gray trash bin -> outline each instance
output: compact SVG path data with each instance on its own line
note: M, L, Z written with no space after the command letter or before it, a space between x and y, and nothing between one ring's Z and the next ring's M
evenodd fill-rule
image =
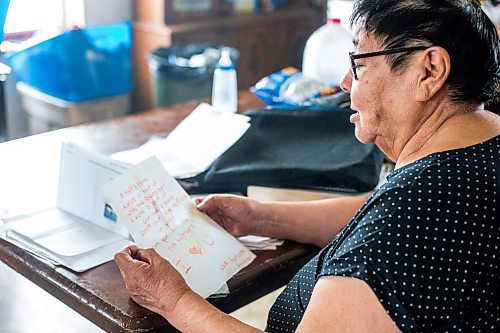
M207 43L200 44L174 45L168 48L159 48L148 54L148 62L152 85L153 108L163 107L190 100L209 97L211 94L213 73L221 51L226 46ZM239 55L237 50L232 48L231 51L231 57L235 62Z

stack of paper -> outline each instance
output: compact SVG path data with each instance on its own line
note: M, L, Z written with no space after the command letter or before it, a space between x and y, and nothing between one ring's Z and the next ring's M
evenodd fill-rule
M239 237L238 240L250 250L276 250L276 248L284 243L284 240L275 239L275 238L266 237L250 235L248 236Z
M202 103L191 113L165 138L152 137L149 141L137 148L116 153L111 157L132 164L136 164L152 156L156 156L170 175L176 178L183 178L196 175L206 170L211 163L235 143L247 130L250 126L249 122L250 118L239 114L222 114L215 112L209 104Z

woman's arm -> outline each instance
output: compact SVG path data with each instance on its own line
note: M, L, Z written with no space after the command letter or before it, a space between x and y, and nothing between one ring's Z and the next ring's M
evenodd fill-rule
M150 310L163 316L176 328L182 332L236 332L243 333L260 331L237 320L219 310L190 289L182 277L168 261L163 258L153 249L140 249L135 245L131 245L115 254L115 261L120 270L127 288L134 301Z
M315 286L312 297L302 320L297 329L297 333L320 332L330 333L353 332L379 332L396 333L400 331L383 307L370 287L363 281L355 278L337 277L322 277ZM168 321L182 332L226 332L253 333L262 331L247 325L220 311L194 292L186 293L181 299L180 298L173 312L162 314Z
M334 237L352 218L366 201L368 197L367 195L358 196L342 197L308 202L284 203L277 202L271 203L258 203L259 209L262 213L262 223L259 224L258 234L277 238L288 239L304 243L312 244L323 247L329 243Z
M244 197L225 194L218 194L196 199L198 209L208 215L234 236L243 236L251 234L292 240L304 243L314 244L322 247L329 243L342 227L347 224L368 198L367 195L335 198L315 201L287 203L277 202L265 203Z
M175 327L181 332L190 333L188 332L199 333L206 332L231 333L235 332L242 333L249 333L264 332L240 321L223 312L216 308L196 293L192 291L185 294L178 301L176 306L173 311L160 314L165 318Z
M180 274L163 258L154 249L139 249L134 244L115 254L115 261L119 268L132 298L139 304L165 317L174 327L183 332L235 332L242 333L262 331L245 324L224 313L216 308L189 288ZM314 288L312 296L297 332L400 332L369 286L362 280L351 278L329 276L320 278Z
M350 332L377 332L396 333L400 331L392 319L387 313L375 294L368 284L364 281L356 278L331 276L326 276L319 279L314 288L312 296L302 319L296 331L297 333L314 332L329 332L333 333Z

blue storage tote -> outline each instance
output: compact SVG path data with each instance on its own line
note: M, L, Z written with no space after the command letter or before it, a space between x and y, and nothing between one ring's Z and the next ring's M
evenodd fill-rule
M131 48L132 42L130 22L123 22L114 24L71 30L27 48L10 56L10 63L19 80L37 89L46 94L71 102L81 102L130 92L132 87L131 68Z
M11 0L0 0L0 42L3 41L4 33L4 26L8 9L10 1Z

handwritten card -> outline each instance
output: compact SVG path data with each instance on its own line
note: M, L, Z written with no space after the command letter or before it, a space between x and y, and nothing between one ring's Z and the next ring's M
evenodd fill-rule
M255 255L247 249L231 235L216 223L203 213L199 212L189 196L167 172L155 156L133 167L128 171L104 186L103 191L104 195L121 221L126 225L130 233L139 247L152 247L163 257L167 259L180 273L192 289L203 297L207 297L218 290L221 286L235 274L254 260Z

